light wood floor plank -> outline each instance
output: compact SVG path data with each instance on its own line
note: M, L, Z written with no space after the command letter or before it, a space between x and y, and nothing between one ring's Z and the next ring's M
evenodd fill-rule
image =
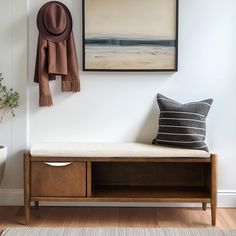
M210 209L204 211L199 208L140 208L96 207L39 207L38 210L32 208L31 226L40 227L97 227L101 226L106 227L116 226L125 227L211 227L211 220ZM23 207L0 207L0 231L8 227L14 227L24 226L24 212ZM236 229L236 209L218 209L217 216L217 227L223 229Z

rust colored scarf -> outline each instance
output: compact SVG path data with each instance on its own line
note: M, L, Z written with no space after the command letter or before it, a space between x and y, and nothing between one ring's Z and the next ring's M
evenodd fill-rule
M50 91L49 82L51 80L55 80L57 75L61 75L62 79L62 92L80 92L80 84L78 66L75 44L74 39L73 32L71 32L68 39L60 42L52 42L45 39L39 34L35 71L34 82L39 83L39 106L53 106L52 96Z

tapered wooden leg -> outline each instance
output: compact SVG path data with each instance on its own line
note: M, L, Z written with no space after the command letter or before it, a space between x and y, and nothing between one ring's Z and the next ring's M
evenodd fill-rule
M216 225L216 218L217 200L217 156L215 155L211 155L211 209L212 225Z
M211 210L212 224L214 227L216 224L216 203L213 203L212 201L211 206Z
M25 207L24 205L25 213L25 223L26 225L29 224L30 220L30 204L27 204L25 201Z
M202 203L202 208L205 212L207 208L207 203Z
M30 187L30 158L29 154L25 154L24 157L24 201L25 219L25 224L29 224L30 220Z
M35 209L38 210L39 206L39 201L34 201Z

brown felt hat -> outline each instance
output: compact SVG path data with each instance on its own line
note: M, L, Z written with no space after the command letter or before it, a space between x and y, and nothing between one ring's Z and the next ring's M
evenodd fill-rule
M52 1L43 5L40 9L37 16L37 26L40 34L47 40L54 42L58 42L66 40L69 37L72 30L72 19L71 14L69 10L63 3L56 1Z

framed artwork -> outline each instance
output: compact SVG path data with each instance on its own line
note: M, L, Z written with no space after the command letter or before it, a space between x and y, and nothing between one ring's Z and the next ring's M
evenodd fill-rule
M86 71L177 71L178 63L178 0L87 0L83 0L83 70Z

